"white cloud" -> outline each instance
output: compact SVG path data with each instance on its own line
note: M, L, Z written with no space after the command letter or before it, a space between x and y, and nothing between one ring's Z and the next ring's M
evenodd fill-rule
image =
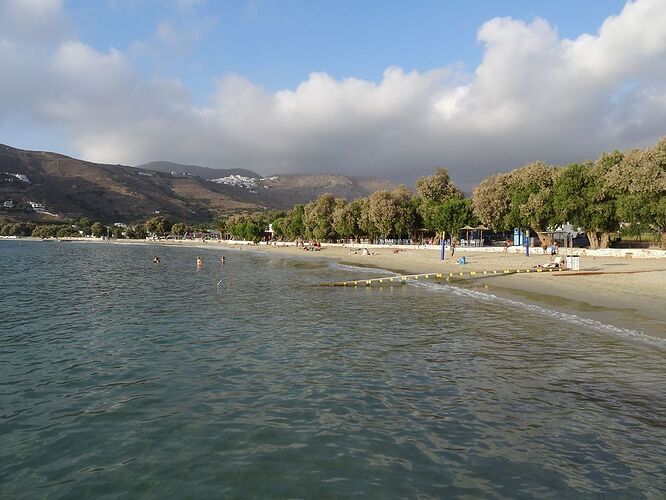
M221 167L246 167L265 173L285 171L336 171L361 175L380 175L408 181L439 166L449 167L455 180L469 187L486 175L539 159L559 163L596 157L603 150L650 144L666 133L666 3L660 0L640 0L628 3L619 15L607 18L596 34L585 34L573 40L559 38L557 31L542 18L528 22L507 18L491 19L478 29L478 38L484 48L483 60L472 75L453 65L425 72L406 72L399 68L388 68L378 83L355 78L337 80L322 72L313 73L293 89L271 92L235 74L220 79L206 106L195 106L178 80L144 79L135 72L130 59L114 48L101 53L79 42L64 39L50 52L0 32L0 67L11 69L0 83L0 121L14 113L31 114L36 125L64 130L85 158L103 162L136 164L158 158ZM166 41L181 42L173 25L165 25L157 32Z
M9 0L0 2L0 38L9 38L15 41L22 40L28 40L33 44L50 42L66 34L68 29L63 10L63 0L23 0L17 1Z

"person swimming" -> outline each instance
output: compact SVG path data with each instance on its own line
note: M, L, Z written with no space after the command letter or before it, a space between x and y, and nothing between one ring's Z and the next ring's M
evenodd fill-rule
M160 264L160 258L159 256L155 256L153 262L156 264Z

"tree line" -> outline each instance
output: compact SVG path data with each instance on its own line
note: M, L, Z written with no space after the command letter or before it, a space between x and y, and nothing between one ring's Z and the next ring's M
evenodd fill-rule
M419 229L443 236L455 234L461 226L480 223L472 208L471 200L465 198L461 190L452 183L446 169L438 169L434 175L420 178L417 182L417 194L413 195L404 185L392 191L382 190L374 192L370 196L351 201L325 194L307 204L294 206L292 210L285 212L273 211L266 213L250 215L237 215L218 222L218 227L231 236L247 240L259 240L270 223L276 238L286 240L305 239L323 241L352 240L369 239L373 241L415 239Z
M353 240L414 240L424 233L440 238L455 237L462 227L482 224L498 232L510 231L514 228L532 229L543 239L548 230L568 223L585 230L592 248L604 248L609 245L610 234L620 231L631 234L660 233L662 247L666 249L666 137L652 147L621 152L603 153L595 162L589 161L560 167L537 162L483 179L469 198L452 182L447 169L438 169L434 174L417 179L415 195L403 185L391 191L379 190L366 197L351 201L325 194L307 204L296 205L289 211L273 210L218 219L212 226L224 235L245 240L260 241L270 225L276 238L283 240L308 239L322 241ZM84 235L142 239L149 235L182 237L205 233L210 227L200 224L193 227L184 222L171 223L165 216L155 216L144 222L123 227L107 227L84 217L62 225L39 225L20 223L0 225L0 235L48 237L64 237Z
M626 233L635 234L651 232L660 234L662 248L666 248L666 138L662 138L654 147L623 152L604 153L594 162L574 163L564 167L557 167L535 162L507 173L486 177L474 190L472 196L474 211L483 223L497 230L505 230L515 227L531 228L538 233L566 223L583 228L589 239L591 248L608 248L610 234L622 230Z
M249 240L260 238L266 225L271 223L276 236L282 239L313 239L327 241L342 239L388 239L415 238L419 229L441 237L456 235L462 227L481 223L497 232L511 231L515 228L531 229L543 239L548 239L547 231L568 224L581 228L587 235L591 248L608 248L611 233L634 234L655 233L660 236L662 248L666 248L666 138L662 138L657 144L649 148L603 153L597 160L558 166L535 162L508 172L485 177L474 189L470 199L452 182L446 169L438 169L435 174L417 179L415 196L404 185L392 191L378 191L369 196L351 202L326 194L305 205L296 205L290 212L237 216L221 221L220 226L231 236Z

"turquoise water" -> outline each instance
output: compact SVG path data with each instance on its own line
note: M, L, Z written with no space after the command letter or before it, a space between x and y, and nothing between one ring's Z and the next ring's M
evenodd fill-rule
M358 276L360 271L309 260L288 259L239 251L122 245L0 241L0 498L315 498L319 497L424 498L570 498L577 497L660 498L666 488L666 347L638 335L444 286L402 286L366 289L315 288L311 284ZM195 269L195 256L203 256L203 270ZM163 259L158 267L151 262L156 253Z

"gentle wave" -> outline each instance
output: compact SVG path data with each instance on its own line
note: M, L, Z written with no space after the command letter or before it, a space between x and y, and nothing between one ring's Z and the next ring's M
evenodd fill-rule
M590 328L597 331L611 333L629 339L641 341L666 350L666 339L647 334L636 330L623 328L573 314L551 309L541 306L527 303L481 291L468 289L447 284L430 283L413 281L410 284L439 292L445 292L454 294L458 296L472 298L483 301L507 305L528 310L537 314L547 316L573 324Z
M666 339L632 329L627 329L570 313L558 311L541 306L499 296L489 293L448 284L418 281L407 281L408 285L417 286L440 293L445 291L456 295L486 302L492 302L529 310L534 313L590 328L596 331L611 333L627 339L640 341L666 350ZM379 274L387 276L398 276L399 274L389 270L378 268L372 268L336 263L331 263L330 267L337 270Z

